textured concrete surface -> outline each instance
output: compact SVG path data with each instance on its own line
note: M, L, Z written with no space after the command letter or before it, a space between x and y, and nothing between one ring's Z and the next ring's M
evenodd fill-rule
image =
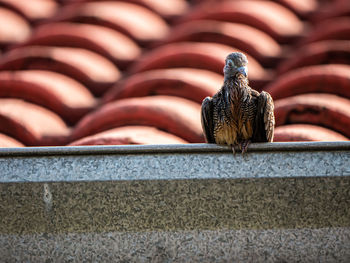
M165 232L154 231L150 232L119 232L97 233L73 233L57 235L49 234L23 235L0 235L0 246L1 262L153 262L241 262L303 262L348 263L350 259L350 228L323 228L321 229L287 229L265 230L245 230L187 231Z
M150 180L224 178L252 178L275 177L322 176L350 176L350 142L337 143L279 143L265 144L266 147L254 145L250 148L251 152L244 156L240 154L233 156L228 147L221 147L210 145L178 146L174 145L153 147L146 146L122 147L74 147L66 149L62 147L53 147L13 149L0 150L0 182L12 182L69 181L110 180ZM337 145L339 149L333 147Z
M233 229L315 228L350 226L350 177L326 177L294 178L236 179L148 180L89 182L25 183L16 183L0 184L0 233L13 233L20 234L48 232L53 233L76 232L144 231L160 230Z
M240 261L257 262L348 262L350 241L350 144L328 143L291 144L278 144L252 145L251 151L244 156L240 154L233 155L229 149L212 145L176 146L162 146L157 153L156 146L65 148L44 148L28 149L29 152L7 149L0 151L0 254L5 262L18 261L40 262L48 260L59 261L180 262L214 262Z

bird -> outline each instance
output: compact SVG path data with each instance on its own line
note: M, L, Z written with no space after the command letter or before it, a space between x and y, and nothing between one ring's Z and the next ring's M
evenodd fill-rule
M229 145L235 155L235 147L239 147L243 154L247 152L248 147L251 142L272 142L273 138L275 123L273 99L269 93L264 91L260 93L249 86L248 75L248 59L242 52L233 52L228 55L225 60L224 73L224 83L217 93L211 97L207 97L202 101L201 112L201 122L204 135L207 143L215 143L221 145Z

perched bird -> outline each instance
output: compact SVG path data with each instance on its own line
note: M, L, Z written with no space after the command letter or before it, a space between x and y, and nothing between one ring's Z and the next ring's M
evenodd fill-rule
M248 86L248 72L247 67L248 61L245 55L239 52L235 52L230 54L226 57L224 71L224 83L220 90L212 97L207 97L202 101L201 116L202 126L207 143L226 144L230 146L235 154L235 146L239 146L242 152L245 153L250 142L272 142L275 122L274 113L274 106L272 98L269 93L263 91L260 93Z

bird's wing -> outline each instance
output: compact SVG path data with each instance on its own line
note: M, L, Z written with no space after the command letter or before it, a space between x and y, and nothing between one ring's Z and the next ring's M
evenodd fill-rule
M214 132L213 110L213 103L212 98L208 97L207 97L203 100L201 110L201 118L202 128L207 142L210 143L215 143Z
M255 128L253 136L253 140L257 142L272 142L273 138L275 122L274 111L274 105L273 100L270 94L262 90L258 98L257 110L257 114L255 120Z

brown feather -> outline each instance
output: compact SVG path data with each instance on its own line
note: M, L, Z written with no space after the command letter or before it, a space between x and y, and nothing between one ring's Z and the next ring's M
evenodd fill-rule
M269 93L263 91L259 94L258 101L258 110L255 119L255 126L254 135L251 141L258 142L273 142L273 136L275 123L274 112L274 106L272 98Z
M214 125L213 116L213 106L212 99L209 97L207 97L203 100L202 105L201 112L201 116L202 130L203 128L205 138L208 143L215 143L215 140L213 134Z

